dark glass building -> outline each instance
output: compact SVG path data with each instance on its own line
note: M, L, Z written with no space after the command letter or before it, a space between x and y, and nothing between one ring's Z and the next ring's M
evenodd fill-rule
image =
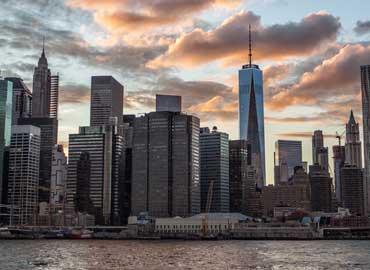
M153 112L135 119L134 126L132 157L132 214L137 216L140 212L147 211L151 216L158 217L168 217L179 216L184 217L194 215L200 212L199 155L199 118L181 113L169 112Z
M77 163L77 181L76 185L75 204L75 210L79 212L83 212L95 215L94 208L90 196L90 179L91 165L90 156L89 152L82 152L79 159Z
M200 132L200 160L201 168L200 172L201 194L201 212L230 212L229 171L229 138L228 133L218 132L216 127L214 127L211 133L208 128L202 128Z
M349 209L351 213L359 215L365 215L365 196L363 172L362 170L354 165L345 165L341 170L341 196L342 206Z
M327 170L323 169L320 165L316 164L311 166L309 170L309 176L311 188L311 205L312 211L317 211L332 212L332 192L331 194L332 186L332 179L329 174Z
M165 95L156 95L156 111L159 112L164 111L177 112L181 112L181 104L182 100L181 96Z

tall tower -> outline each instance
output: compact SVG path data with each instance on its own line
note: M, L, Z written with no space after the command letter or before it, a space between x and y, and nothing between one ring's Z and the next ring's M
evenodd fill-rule
M239 72L239 134L241 140L248 140L251 145L251 149L252 165L256 168L257 174L257 182L260 187L266 184L265 165L265 148L264 125L264 113L263 90L263 76L262 72L257 65L252 64L251 30L249 25L249 64L243 65L242 69Z
M349 165L355 166L357 168L362 168L361 144L360 140L359 125L355 120L354 117L353 112L351 109L350 117L348 122L346 125L346 134L345 155L345 163Z
M319 149L320 149L324 147L324 143L322 130L315 130L313 135L312 138L312 157L313 161L312 164L314 164L318 163L318 157Z
M361 78L362 100L363 126L363 134L364 138L363 142L364 144L365 178L365 186L366 184L365 191L366 196L365 198L367 201L367 210L370 211L370 65L361 66Z

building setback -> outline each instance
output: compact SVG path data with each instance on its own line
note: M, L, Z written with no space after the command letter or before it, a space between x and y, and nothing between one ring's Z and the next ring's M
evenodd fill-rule
M363 124L364 150L365 172L365 191L367 203L367 211L370 212L370 65L362 65L361 68L361 82L362 104L362 112Z
M119 189L122 182L120 171L120 167L123 156L123 140L122 136L117 134L116 130L116 126L114 124L98 127L80 127L78 134L69 134L69 158L67 184L67 202L70 207L75 209L75 200L77 192L77 171L79 161L82 153L87 152L91 163L89 189L89 195L96 212L96 222L100 225L120 225L119 193Z
M311 203L312 211L318 211L331 212L332 208L332 197L331 193L332 187L332 179L327 171L320 166L321 165L316 164L311 166L310 165L309 176L311 188Z
M189 216L199 213L200 209L199 154L199 118L192 116L174 112L153 112L137 118L134 120L134 127L132 155L132 214L137 215L141 212L146 211L152 216L158 217Z
M216 127L214 127L211 133L208 128L202 128L200 134L200 169L201 197L201 212L229 212L230 210L229 172L229 138L228 133L218 132Z
M4 171L4 160L5 148L10 145L11 134L12 118L12 111L13 89L13 83L9 81L0 79L0 205L2 201L3 178L7 175L3 175Z
M117 117L118 124L122 124L123 106L124 88L116 79L111 76L93 76L91 80L91 91L90 114L90 126L101 126L109 123L109 119L112 117Z
M365 215L364 185L364 181L362 169L358 168L355 166L345 165L341 170L341 190L342 206L349 209L351 213L359 215Z
M10 224L19 225L32 225L37 214L38 204L39 161L40 155L40 128L33 126L25 125L23 126L13 126L11 140L9 158L8 200L8 203L12 206L10 210Z

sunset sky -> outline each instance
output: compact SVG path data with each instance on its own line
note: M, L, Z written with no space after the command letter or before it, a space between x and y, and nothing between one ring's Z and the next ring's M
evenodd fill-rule
M273 184L273 160L274 144L277 139L296 139L304 141L304 160L311 162L311 133L316 129L322 129L327 136L325 143L330 147L337 142L334 137L335 132L343 133L351 109L355 111L356 118L361 124L360 64L370 64L370 1L351 0L189 0L1 0L0 11L0 68L4 76L20 75L31 88L33 70L41 53L43 35L46 40L46 53L52 72L60 74L59 141L66 145L69 133L76 133L80 125L89 125L90 80L92 75L112 75L125 86L124 113L141 113L154 111L154 94L174 94L183 96L183 108L186 113L199 115L202 126L218 126L219 130L229 133L232 139L238 139L237 92L237 71L247 62L248 36L248 24L252 25L254 63L259 64L264 73L266 154L267 182Z

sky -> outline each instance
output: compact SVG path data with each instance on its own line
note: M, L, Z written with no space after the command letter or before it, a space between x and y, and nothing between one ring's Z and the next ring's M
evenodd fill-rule
M112 75L125 86L124 114L136 114L154 111L156 94L173 94L183 96L183 111L200 117L202 126L217 126L219 130L229 133L231 139L238 139L238 92L237 77L238 71L248 60L248 24L252 25L253 47L253 62L259 65L264 74L264 94L267 183L273 183L273 157L275 141L279 139L303 140L303 160L312 163L311 144L311 135L315 129L322 129L332 157L332 145L337 143L335 132L342 134L352 108L361 126L360 64L370 64L370 1L356 0L349 1L337 0L158 0L1 0L0 19L0 67L3 76L21 76L31 90L33 70L41 53L43 36L48 60L52 73L60 75L59 142L68 145L68 134L77 133L79 126L89 125L89 110L91 75Z

